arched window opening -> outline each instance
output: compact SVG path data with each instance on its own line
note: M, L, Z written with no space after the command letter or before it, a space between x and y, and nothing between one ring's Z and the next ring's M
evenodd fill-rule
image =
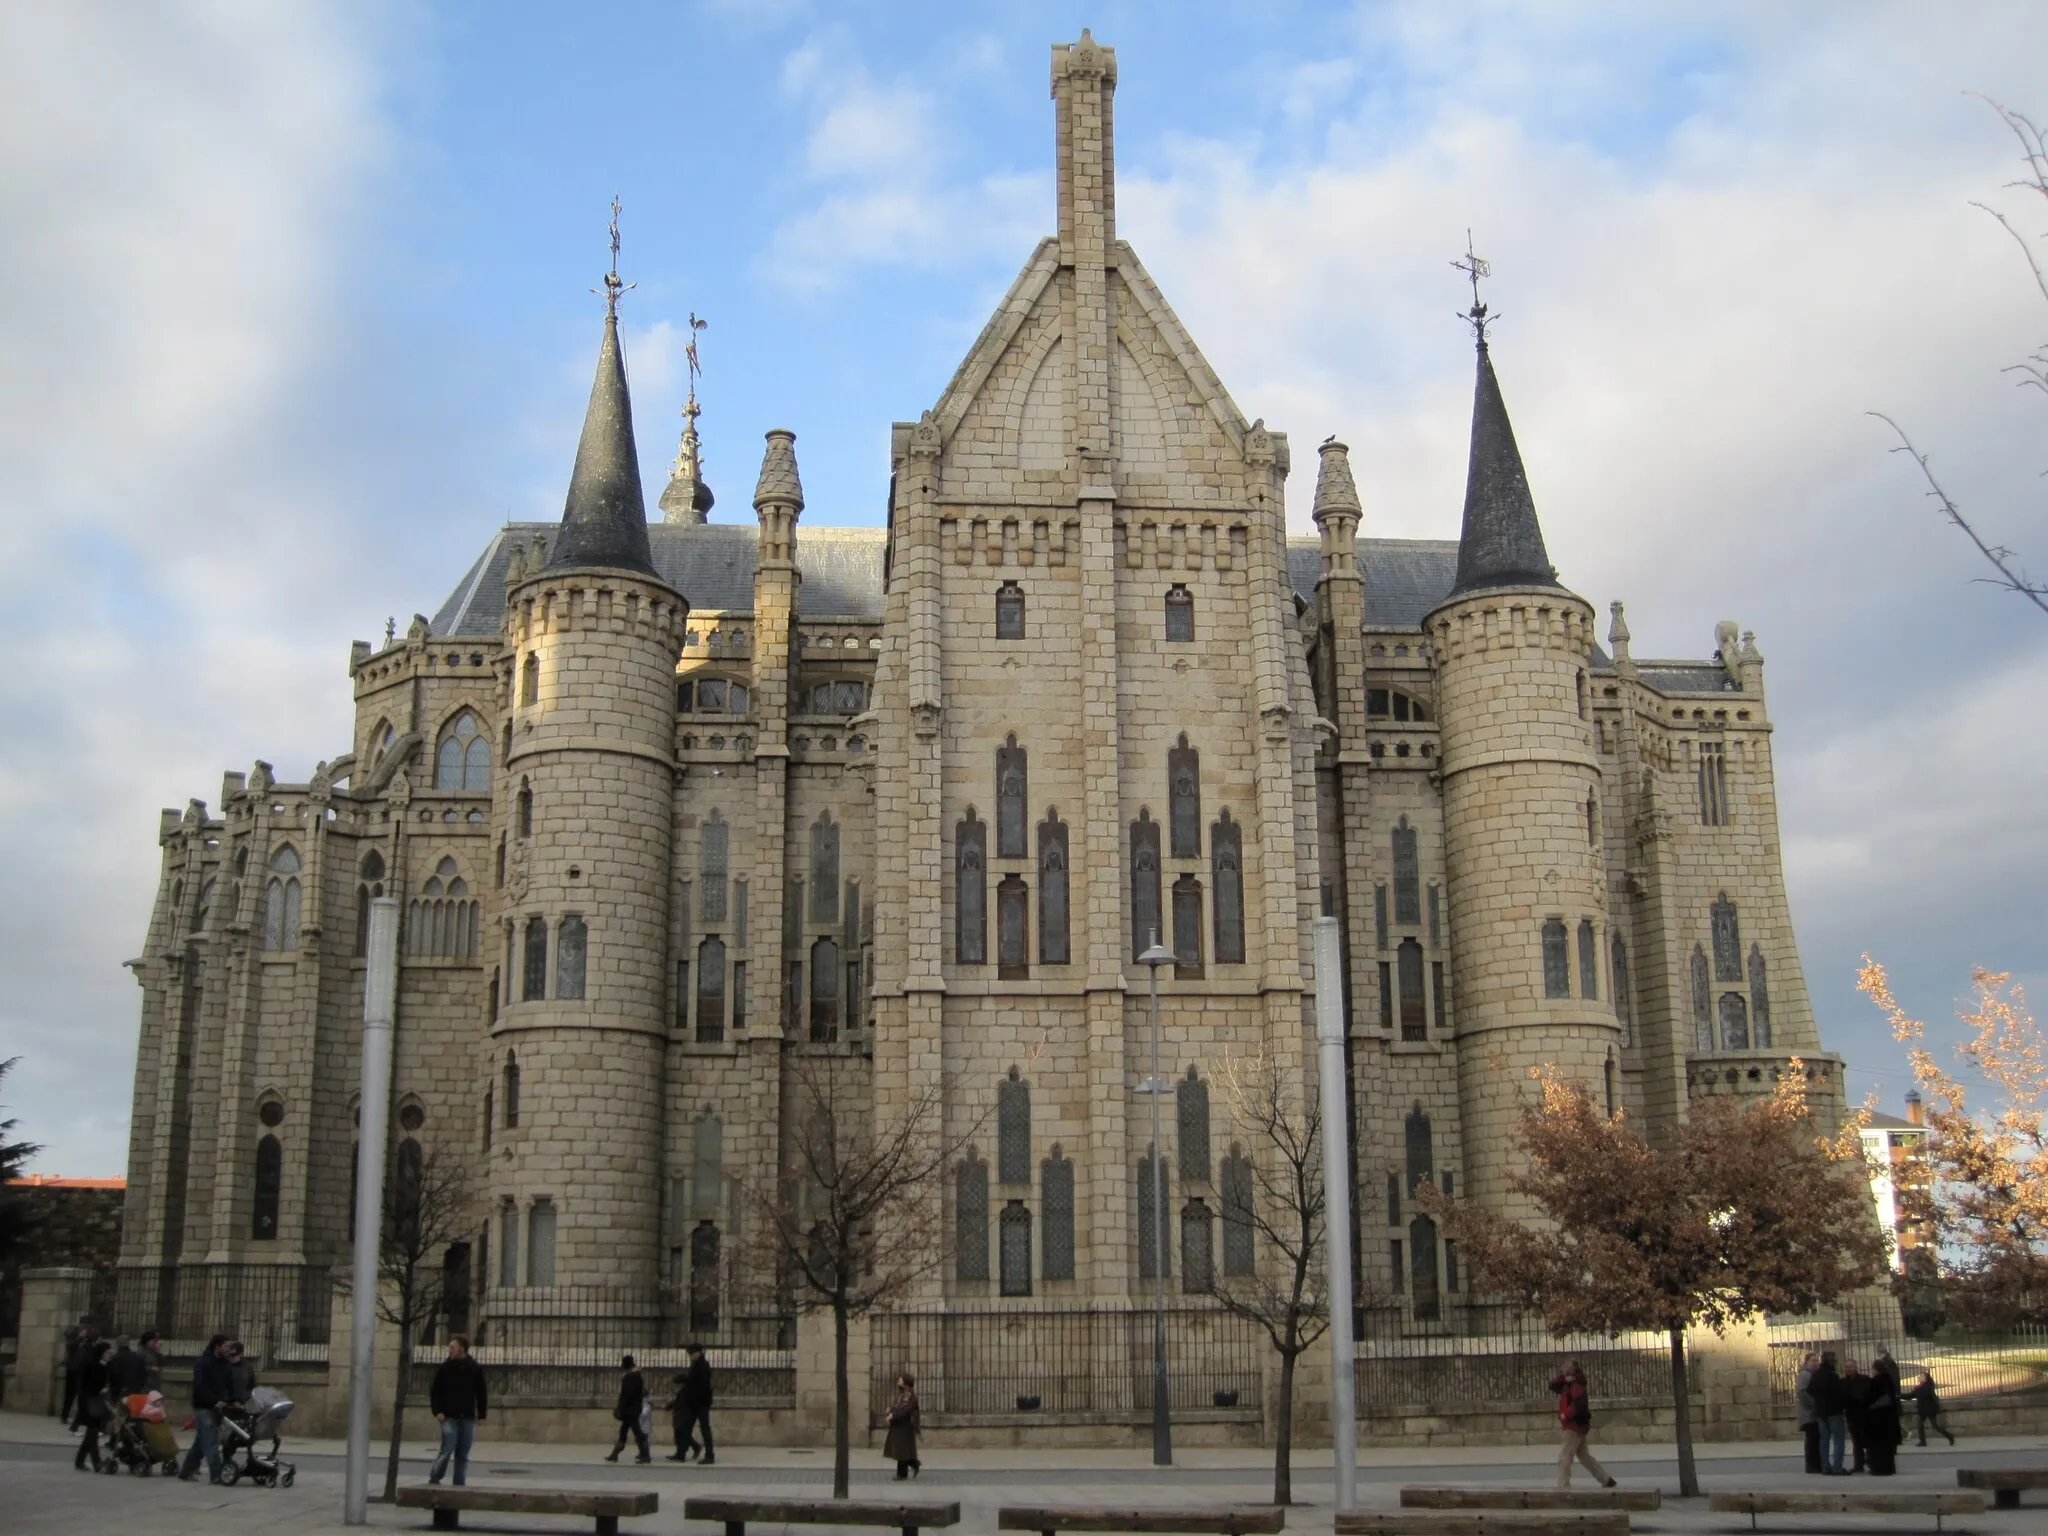
M1229 1278L1251 1277L1255 1272L1253 1189L1252 1168L1239 1143L1233 1142L1221 1165L1220 1191L1222 1224L1223 1272Z
M1597 848L1599 844L1599 816L1597 798L1590 792L1586 802L1586 826L1588 846Z
M1141 1281L1160 1277L1162 1259L1169 1274L1171 1270L1171 1233L1161 1226L1169 1193L1165 1187L1165 1166L1156 1146L1149 1147L1136 1166L1139 1258L1138 1270Z
M700 833L700 918L707 923L723 923L727 918L730 844L730 827L715 808L706 818Z
M522 1001L545 1001L546 993L548 937L548 926L545 917L531 916L526 923L524 947Z
M490 788L491 751L488 739L473 711L463 710L444 730L437 748L435 788L439 790L483 792Z
M1028 857L1027 842L1028 809L1027 751L1018 744L1013 732L995 752L995 770L997 797L997 858L1022 859Z
M1576 674L1576 697L1578 714L1582 720L1589 718L1589 702L1587 680L1584 670L1580 669Z
M1424 955L1419 941L1412 936L1402 939L1396 951L1396 968L1401 1035L1404 1041L1427 1040L1427 1019L1424 989Z
M1603 1077L1605 1112L1610 1121L1614 1116L1616 1111L1616 1062L1611 1051L1603 1062Z
M1023 1200L1014 1198L1006 1202L999 1220L999 1295L1021 1297L1032 1295L1031 1272L1031 1214Z
M970 1147L956 1171L955 1231L956 1279L963 1281L986 1281L989 1277L989 1170L974 1149Z
M1208 1083L1199 1078L1197 1067L1190 1065L1184 1078L1175 1085L1178 1170L1182 1184L1205 1184L1209 1183L1211 1166L1210 1099Z
M1699 757L1697 773L1701 823L1708 826L1725 826L1729 820L1724 747L1720 741L1702 741L1699 745Z
M1411 1299L1413 1316L1418 1323L1439 1321L1441 1310L1435 1224L1428 1216L1418 1216L1409 1223L1409 1242L1411 1273Z
M1719 997L1719 1014L1723 1048L1730 1051L1744 1051L1750 1049L1748 1010L1744 997L1739 992L1726 992Z
M392 1236L399 1251L416 1251L419 1245L424 1181L423 1153L419 1140L407 1135L398 1143L390 1200Z
M1135 960L1161 938L1161 870L1159 826L1149 817L1149 810L1141 809L1140 817L1130 826L1131 890L1132 932L1131 937L1131 956Z
M1404 925L1420 925L1422 919L1417 834L1404 814L1392 831L1392 853L1394 897L1394 922Z
M1594 926L1590 920L1582 918L1579 922L1577 936L1579 959L1580 995L1587 1000L1598 999L1599 950Z
M724 1196L722 1123L707 1109L698 1117L693 1129L690 1213L699 1218L715 1217L721 1212Z
M256 1151L254 1182L254 1204L251 1237L258 1240L272 1240L277 1237L282 1186L282 1150L278 1136L267 1134L260 1138Z
M540 678L540 661L537 653L529 652L523 660L521 675L521 703L524 708L538 704Z
M1000 640L1020 640L1025 638L1025 599L1020 585L1015 582L1004 582L998 590L995 601L996 638Z
M531 836L533 828L533 795L529 781L523 778L517 796L516 825L517 835L523 839Z
M1752 943L1748 961L1748 974L1753 1042L1757 1050L1769 1050L1772 1045L1772 1037L1765 960L1759 945Z
M703 940L698 947L696 973L696 1015L695 1038L700 1043L720 1043L724 1038L727 977L726 950L722 940L714 936Z
M1028 887L1020 876L1010 872L1002 878L997 887L998 979L1022 979L1028 976Z
M499 1268L499 1286L504 1289L514 1289L519 1283L520 1272L519 1259L520 1242L519 1215L515 1204L509 1197L503 1204L500 1213Z
M1209 1294L1214 1288L1213 1251L1214 1230L1212 1211L1201 1198L1188 1200L1181 1213L1181 1259L1183 1292L1187 1294Z
M1183 732L1168 753L1170 852L1173 858L1198 858L1201 853L1200 817L1199 752L1190 746L1187 734Z
M1174 584L1164 598L1165 640L1170 643L1185 643L1194 641L1194 598L1185 584Z
M1211 827L1214 944L1216 961L1221 964L1242 964L1245 959L1245 935L1241 829L1225 808Z
M503 1070L503 1082L504 1124L507 1129L515 1129L520 1125L521 1103L521 1069L517 1061L515 1052L508 1052Z
M1398 723L1422 723L1428 720L1428 712L1423 702L1399 690L1381 689L1367 689L1366 694L1366 714L1370 719L1391 719Z
M1701 1053L1711 1052L1716 1048L1712 1015L1712 990L1707 959L1702 947L1696 943L1690 961L1689 973L1694 1034L1694 1049Z
M1061 1147L1056 1143L1040 1168L1044 1229L1041 1241L1041 1273L1046 1280L1072 1280L1074 1276L1074 1179L1072 1162L1064 1157Z
M1404 1118L1405 1190L1411 1199L1420 1185L1433 1178L1433 1131L1430 1117L1417 1102Z
M1062 965L1070 963L1070 920L1068 828L1058 817L1057 808L1049 807L1046 819L1038 824L1038 942L1040 963Z
M822 937L811 946L809 992L810 1039L814 1042L831 1042L838 1038L841 1014L839 948L834 938Z
M721 1240L717 1226L709 1219L696 1223L690 1238L689 1315L691 1331L701 1334L716 1333L720 1325L720 1292Z
M556 966L556 997L563 1000L581 1000L585 994L587 931L585 920L579 915L571 914L563 917L558 927Z
M1622 1028L1622 1044L1630 1043L1632 1022L1632 1002L1626 945L1620 933L1616 931L1610 940L1612 996L1617 1019Z
M267 884L264 935L264 949L274 951L294 951L299 947L301 891L299 876L301 862L296 850L289 845L279 847L269 862L270 877Z
M1546 998L1566 998L1570 996L1570 959L1568 934L1564 923L1557 919L1549 919L1542 925L1542 954L1545 994Z
M834 823L829 811L822 811L810 830L810 920L814 923L832 923L838 921L840 909L840 826Z
M960 966L986 964L987 826L977 819L973 806L968 807L964 818L956 824L955 840L956 876L955 904L956 928L955 959ZM986 1278L986 1258L984 1253L982 1278Z
M1022 1079L1019 1067L1013 1066L997 1086L998 1183L1006 1186L1029 1185L1031 1173L1031 1109L1029 1083Z
M1201 882L1193 874L1182 874L1175 880L1172 890L1172 946L1175 957L1175 974L1178 979L1200 978L1203 974L1203 919Z
M1710 907L1710 917L1714 964L1714 977L1717 982L1741 981L1744 976L1737 911L1726 892L1721 891Z
M557 1216L556 1209L549 1197L536 1197L528 1214L527 1283L529 1287L546 1287L555 1284L555 1263Z

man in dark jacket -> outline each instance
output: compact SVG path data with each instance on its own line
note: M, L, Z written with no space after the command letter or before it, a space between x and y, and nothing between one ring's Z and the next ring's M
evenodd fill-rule
M215 1334L195 1362L192 1395L196 1434L179 1473L180 1480L192 1480L203 1457L208 1467L211 1482L221 1482L221 1455L219 1447L220 1412L223 1405L233 1401L233 1372L224 1352L229 1341L225 1334Z
M73 1409L79 1400L79 1385L81 1373L89 1357L89 1347L97 1342L97 1335L86 1317L81 1316L75 1325L65 1330L63 1363L65 1384L63 1400L59 1416L74 1433L81 1427Z
M1841 1391L1852 1459L1851 1474L1864 1474L1868 1468L1868 1412L1872 1396L1872 1383L1857 1360L1851 1359L1846 1364L1841 1375Z
M436 1370L430 1392L430 1407L441 1427L441 1448L429 1472L429 1483L439 1484L452 1459L454 1487L465 1486L467 1461L473 1444L476 1425L487 1417L487 1390L483 1369L469 1352L469 1339L456 1334L448 1340L447 1357Z
M109 1367L109 1382L111 1391L119 1397L141 1394L148 1390L148 1368L143 1356L132 1346L126 1337L117 1340L116 1351Z
M712 1374L702 1345L692 1343L686 1347L689 1363L681 1379L676 1401L676 1460L701 1452L701 1465L711 1465L716 1462L709 1413L713 1401ZM701 1429L702 1447L698 1443L698 1433Z
M1829 1351L1822 1354L1820 1363L1809 1380L1808 1389L1814 1400L1816 1414L1821 1428L1823 1475L1842 1475L1847 1433L1846 1403L1835 1354Z
M145 1367L144 1392L161 1392L163 1384L163 1341L160 1332L153 1328L144 1333L141 1339L139 1352Z
M648 1433L642 1422L642 1409L647 1396L645 1379L635 1367L635 1359L630 1353L622 1357L623 1374L614 1415L620 1426L614 1448L605 1459L615 1463L623 1450L629 1433L634 1437L638 1453L635 1461L644 1464L652 1462Z

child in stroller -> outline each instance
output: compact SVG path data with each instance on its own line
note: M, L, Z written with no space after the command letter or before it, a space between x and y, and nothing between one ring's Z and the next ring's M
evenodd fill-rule
M146 1476L161 1466L166 1475L175 1473L180 1452L170 1426L160 1392L135 1393L116 1399L108 1436L107 1455L100 1468L109 1474L124 1466L133 1475Z
M231 1485L245 1478L261 1487L290 1487L295 1480L296 1464L280 1461L281 1425L295 1405L275 1388L256 1387L245 1404L223 1405L221 1419L222 1483ZM258 1452L259 1442L268 1442L268 1455Z

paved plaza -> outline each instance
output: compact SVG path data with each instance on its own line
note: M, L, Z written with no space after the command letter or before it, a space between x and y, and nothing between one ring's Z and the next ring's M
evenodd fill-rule
M342 1532L342 1444L327 1439L288 1442L285 1455L300 1468L296 1487L279 1491L76 1473L69 1462L77 1443L51 1419L0 1412L0 1531L28 1536L113 1529L167 1536L295 1536ZM1129 1505L1268 1501L1271 1489L1271 1457L1262 1451L1189 1448L1172 1469L1154 1469L1147 1450L947 1450L933 1447L914 1494L962 1503L964 1536L993 1536L998 1506L1008 1503L1072 1502ZM830 1490L830 1450L736 1447L721 1450L717 1467L605 1465L605 1445L493 1444L486 1435L471 1466L471 1483L659 1491L661 1512L621 1524L625 1532L717 1536L717 1527L683 1521L682 1501L697 1492L824 1498ZM1361 1451L1361 1504L1391 1510L1403 1483L1484 1483L1548 1486L1555 1458L1543 1447ZM1746 1531L1742 1516L1709 1516L1702 1501L1676 1500L1676 1464L1668 1448L1617 1445L1598 1452L1625 1487L1659 1486L1668 1500L1661 1511L1633 1516L1632 1529L1649 1534ZM2033 1465L2048 1455L2040 1437L1984 1437L1951 1449L1903 1450L1892 1491L1953 1489L1958 1465ZM1701 1483L1709 1491L1816 1487L1800 1470L1799 1446L1788 1442L1701 1446ZM1328 1534L1332 1521L1331 1454L1326 1450L1298 1454L1289 1530ZM1771 1529L1836 1533L1860 1531L1932 1532L1927 1516L1775 1519ZM2035 1494L2031 1507L1948 1521L1948 1531L2035 1532L2048 1523ZM468 1516L463 1529L540 1533L590 1530L588 1520L521 1516ZM885 1498L897 1487L878 1451L855 1448L853 1492L856 1498ZM371 1505L371 1529L427 1530L427 1513ZM422 1481L428 1460L411 1447L401 1480ZM1859 1478L1830 1488L1888 1486ZM756 1536L784 1536L765 1524ZM381 1450L372 1487L381 1485Z

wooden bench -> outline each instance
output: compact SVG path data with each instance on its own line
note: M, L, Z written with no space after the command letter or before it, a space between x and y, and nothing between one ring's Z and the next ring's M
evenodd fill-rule
M548 1515L588 1515L594 1518L596 1536L618 1536L620 1518L652 1514L658 1511L658 1494L650 1491L614 1492L528 1488L516 1489L421 1484L401 1486L397 1491L397 1506L432 1509L434 1530L458 1530L460 1514L463 1510Z
M1510 1488L1426 1486L1404 1486L1400 1491L1400 1504L1405 1508L1463 1509L1470 1510L1517 1509L1541 1510L1616 1509L1653 1512L1661 1507L1661 1493L1657 1488L1603 1489Z
M1871 1513L1932 1514L1939 1533L1944 1515L1982 1513L1986 1507L1983 1493L1863 1492L1792 1492L1715 1493L1709 1496L1709 1510L1718 1513L1747 1513L1754 1531L1758 1513L1842 1514Z
M1398 1512L1340 1511L1335 1515L1334 1536L1628 1536L1630 1518L1625 1510L1470 1510L1404 1509Z
M998 1509L998 1530L1033 1531L1049 1536L1064 1531L1144 1533L1179 1533L1183 1536L1272 1536L1284 1528L1284 1510L1277 1506L1216 1506L1136 1507L1008 1506Z
M743 1536L748 1521L794 1524L855 1525L894 1527L907 1536L915 1536L920 1529L948 1527L960 1522L960 1505L956 1502L754 1499L723 1497L693 1497L685 1500L685 1519L724 1522L728 1536Z
M1957 1482L1960 1487L1993 1491L1995 1507L2003 1509L2018 1508L2022 1489L2048 1488L2048 1467L1996 1469L1957 1469Z

